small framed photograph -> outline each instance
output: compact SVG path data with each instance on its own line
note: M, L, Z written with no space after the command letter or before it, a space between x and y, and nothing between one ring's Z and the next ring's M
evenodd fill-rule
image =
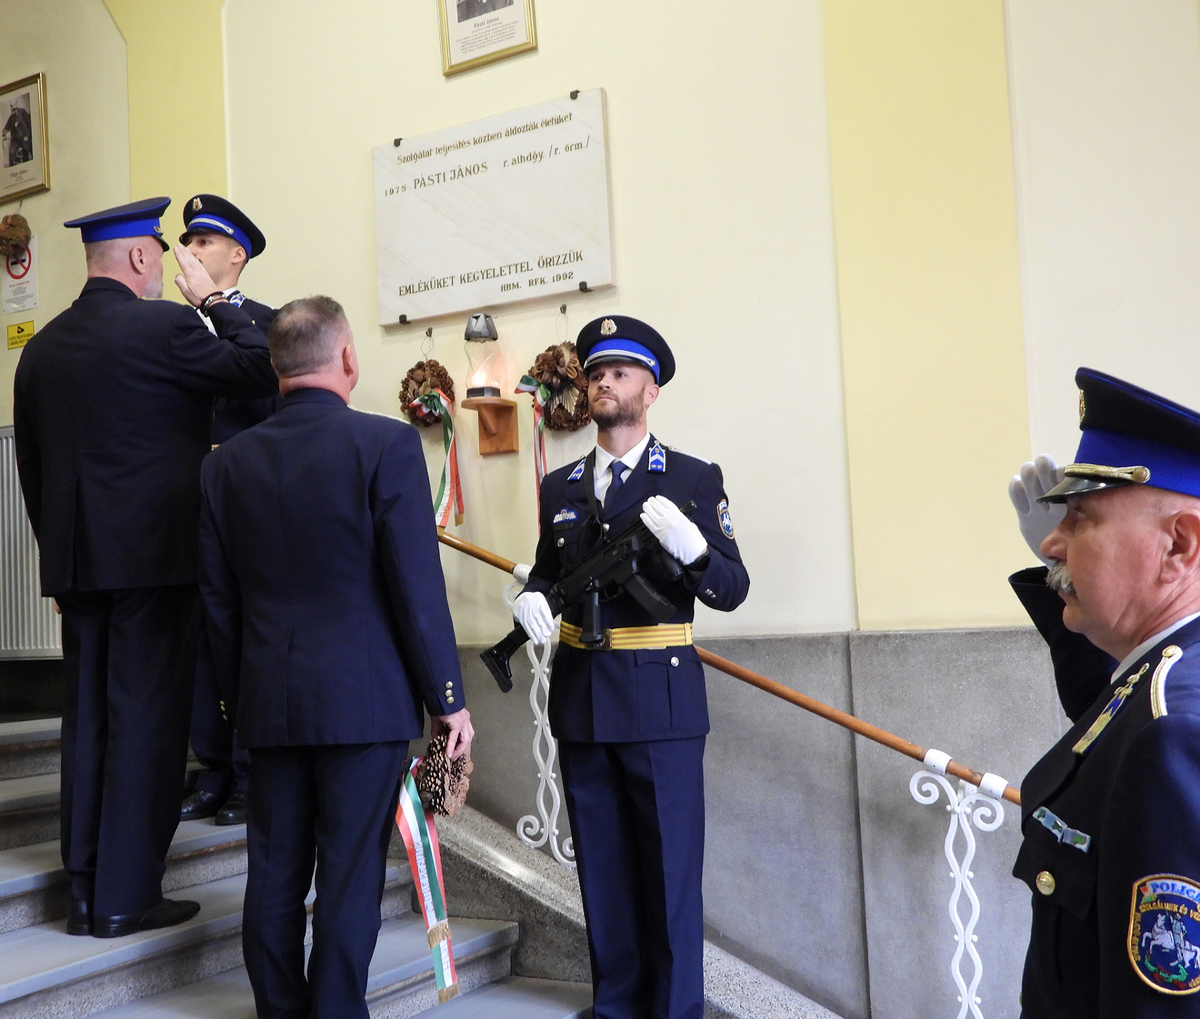
M537 49L536 31L533 0L438 0L443 54L443 75L449 76L514 55Z
M0 204L9 202L49 190L50 186L48 141L44 74L39 73L0 87Z

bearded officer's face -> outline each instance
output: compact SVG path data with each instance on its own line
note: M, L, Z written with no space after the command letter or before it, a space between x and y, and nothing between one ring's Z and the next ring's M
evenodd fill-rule
M647 408L657 399L659 388L649 370L633 363L610 362L594 366L588 373L588 402L590 415L600 429L607 429L636 424L644 420Z

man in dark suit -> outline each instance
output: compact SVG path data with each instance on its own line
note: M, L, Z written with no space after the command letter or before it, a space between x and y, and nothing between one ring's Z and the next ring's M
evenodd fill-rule
M108 937L181 922L196 912L197 904L162 899L161 881L182 793L196 639L200 463L208 452L213 395L250 398L267 394L276 383L263 334L219 292L201 265L181 247L175 250L183 274L175 278L188 300L210 313L220 336L208 332L191 308L162 300L161 214L170 201L164 197L123 206L65 224L82 230L89 278L79 298L39 332L24 349L15 375L14 416L17 461L26 507L39 544L41 587L62 609L66 693L62 729L62 855L71 880L68 932Z
M279 310L270 332L271 351L285 401L279 413L219 446L202 469L201 590L214 666L242 746L252 755L248 829L249 867L243 926L244 954L260 1017L367 1017L364 999L368 968L378 934L387 849L409 740L422 735L424 707L432 715L431 730L450 734L450 756L460 756L473 738L442 573L425 459L416 429L396 419L353 411L346 405L359 372L351 331L339 304L325 296L293 301ZM316 860L312 956L304 976L305 905Z
M202 630L189 741L201 766L194 787L182 803L180 818L185 821L215 816L217 825L245 824L249 755L235 744L233 731L223 711L208 660L206 639ZM211 194L196 194L184 204L182 216L185 230L178 240L196 257L231 303L245 311L265 334L275 313L273 308L247 298L238 288L244 266L266 248L265 235L244 212L227 199ZM277 392L254 400L216 399L211 437L213 446L264 420L281 407L282 396ZM211 319L201 314L202 321L212 330Z
M589 410L598 427L597 446L584 460L547 475L542 484L540 537L530 581L515 604L515 617L534 641L547 642L554 626L544 592L593 547L630 526L639 516L682 569L674 578L663 562L646 561L641 571L677 608L670 620L659 625L629 594L605 591L600 613L610 646L592 651L581 644L582 605L564 609L550 689L549 711L552 730L558 741L588 932L597 1019L700 1019L703 1012L703 919L701 886L704 842L703 749L709 726L703 669L691 641L694 600L728 612L745 599L750 581L741 561L719 467L663 446L647 431L646 412L675 370L673 355L663 338L647 324L622 315L591 321L579 334L577 349L588 380ZM694 523L677 507L695 501Z
M1031 770L1022 783L1022 844L1013 873L1031 889L1033 918L1022 986L1022 1015L1027 1019L1129 1019L1200 1015L1200 678L1200 414L1119 380L1084 367L1075 376L1081 391L1081 441L1075 462L1058 474L1048 457L1027 465L1010 489L1027 538L1048 567L1022 571L1010 581L1049 645L1061 702L1075 725Z

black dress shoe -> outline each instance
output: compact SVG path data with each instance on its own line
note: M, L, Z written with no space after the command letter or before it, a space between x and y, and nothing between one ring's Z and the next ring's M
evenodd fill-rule
M197 790L188 795L182 802L180 816L180 821L196 820L215 816L222 802L222 797L212 792Z
M235 790L216 814L214 824L224 826L245 824L247 820L247 793L243 790Z
M67 919L67 934L72 935L92 935L91 907L87 900L71 899Z
M194 901L164 899L155 906L141 912L112 916L97 916L93 918L92 929L93 936L99 938L121 937L141 931L175 926L194 917L200 911L200 904Z

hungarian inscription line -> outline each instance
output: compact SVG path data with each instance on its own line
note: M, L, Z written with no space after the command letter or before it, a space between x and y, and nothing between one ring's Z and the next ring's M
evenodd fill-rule
M515 276L526 276L533 272L534 261L523 261L427 278L398 286L398 293L401 297L434 291L460 285ZM573 250L557 254L538 256L535 263L539 270L551 269L584 261L583 250ZM509 280L501 284L501 291L520 289L573 279L574 272L561 272L544 276L529 276L523 287L521 280Z

